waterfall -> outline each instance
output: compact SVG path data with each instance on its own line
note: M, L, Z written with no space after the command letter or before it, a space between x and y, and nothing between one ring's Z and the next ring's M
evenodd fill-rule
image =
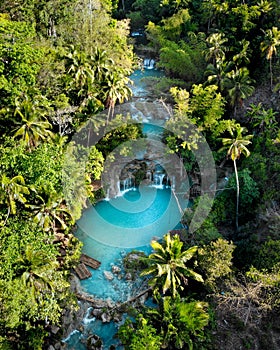
M105 196L104 200L109 201L110 199L110 189L108 188L106 192L106 198Z
M92 307L89 307L87 310L86 314L83 320L83 324L86 325L90 324L91 322L95 321L95 317L90 317L91 313L93 309Z
M143 62L143 65L145 69L154 69L155 67L155 60L151 58L145 58Z
M129 190L133 188L134 188L134 182L132 177L127 177L129 178L125 178L125 179L120 181L120 192L123 193L124 193Z
M165 174L155 174L154 177L154 185L159 188L163 188L163 180L165 176Z
M117 181L117 196L121 196L120 183L120 181Z
M176 186L175 180L175 176L172 176L171 186L174 191L175 188L175 184Z

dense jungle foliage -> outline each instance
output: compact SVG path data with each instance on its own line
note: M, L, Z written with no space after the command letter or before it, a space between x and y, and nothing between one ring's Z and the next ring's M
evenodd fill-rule
M71 144L73 135L93 115L106 110L95 129L102 133L113 118L115 105L130 99L129 76L139 65L139 56L145 55L156 59L158 69L164 69L166 77L149 82L154 94L166 104L171 104L175 107L166 125L167 130L163 141L181 158L189 174L195 175L199 167L192 153L201 143L195 131L188 140L183 140L185 129L190 121L208 142L218 169L226 169L228 181L224 183L225 189L216 196L210 213L201 227L191 233L183 229L178 236L166 235L162 242L152 242L153 253L142 261L139 273L148 277L157 308L134 311L119 331L119 336L126 349L280 349L279 315L280 275L280 211L279 207L280 127L280 63L278 49L280 45L280 1L158 0L115 1L109 0L36 0L24 1L2 0L0 6L0 257L0 349L47 349L52 342L51 326L60 325L65 308L77 308L77 300L70 288L70 275L80 258L81 244L74 235L75 223L86 206L102 197L102 189L96 191L94 185L100 180L105 159L110 150L128 139L135 139L141 135L138 125L129 123L129 116L121 116L122 125L109 133L97 147L80 147L79 152ZM193 208L186 211L183 218L186 225L191 221L199 201L203 200L207 208L207 194L196 198ZM82 159L85 166L82 172L74 157Z

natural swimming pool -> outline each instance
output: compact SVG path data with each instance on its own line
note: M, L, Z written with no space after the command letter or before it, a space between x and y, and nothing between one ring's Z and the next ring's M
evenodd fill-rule
M83 252L101 262L101 266L96 270L90 269L92 277L81 282L81 287L84 291L101 299L110 299L114 301L125 301L136 295L141 287L141 282L128 280L120 275L113 275L113 279L109 280L104 274L111 271L113 265L122 268L122 259L129 252L136 249L147 254L151 251L150 245L151 239L161 239L164 234L180 225L181 215L181 210L188 206L188 198L179 195L175 197L174 188L168 181L168 175L159 159L155 169L154 176L151 183L144 183L137 187L130 183L130 188L123 188L119 195L109 200L103 200L90 207L84 212L82 217L77 223L76 235L83 244ZM117 330L117 325L112 322L103 324L100 320L90 318L86 315L83 322L84 332L74 331L69 338L65 339L69 350L85 350L86 346L80 341L86 338L88 332L95 333L103 339L104 349L109 349L110 345L116 343L113 337ZM147 119L143 125L143 131L155 144L158 152L158 143L154 140L159 140L164 120L159 123L147 115ZM135 87L135 93L142 97L145 92L144 86L140 86L140 90ZM136 80L144 74L136 72ZM188 187L188 178L181 185ZM154 153L150 158L155 158ZM149 76L153 73L149 71ZM161 167L160 171L156 171Z

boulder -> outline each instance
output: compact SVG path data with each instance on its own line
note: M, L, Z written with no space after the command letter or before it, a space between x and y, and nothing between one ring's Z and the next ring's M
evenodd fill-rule
M107 305L107 307L112 308L114 307L114 304L110 298L109 297L106 301Z
M115 265L114 264L111 268L113 274L119 274L121 272L121 268Z
M57 334L60 329L58 326L54 325L51 326L51 331L53 334Z
M105 313L104 312L101 316L101 321L104 323L109 323L111 320L111 316L109 314Z
M113 274L109 271L105 271L103 272L106 279L109 280L113 280L114 278Z
M125 279L128 280L132 280L132 274L128 272L127 274L126 272Z
M87 349L92 350L99 350L103 349L103 345L102 341L100 337L94 334L92 335L90 335L87 339Z

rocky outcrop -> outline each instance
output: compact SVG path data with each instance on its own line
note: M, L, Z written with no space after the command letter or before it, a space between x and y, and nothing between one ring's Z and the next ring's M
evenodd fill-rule
M113 274L109 271L104 271L103 273L106 279L110 281L114 279L114 278Z

